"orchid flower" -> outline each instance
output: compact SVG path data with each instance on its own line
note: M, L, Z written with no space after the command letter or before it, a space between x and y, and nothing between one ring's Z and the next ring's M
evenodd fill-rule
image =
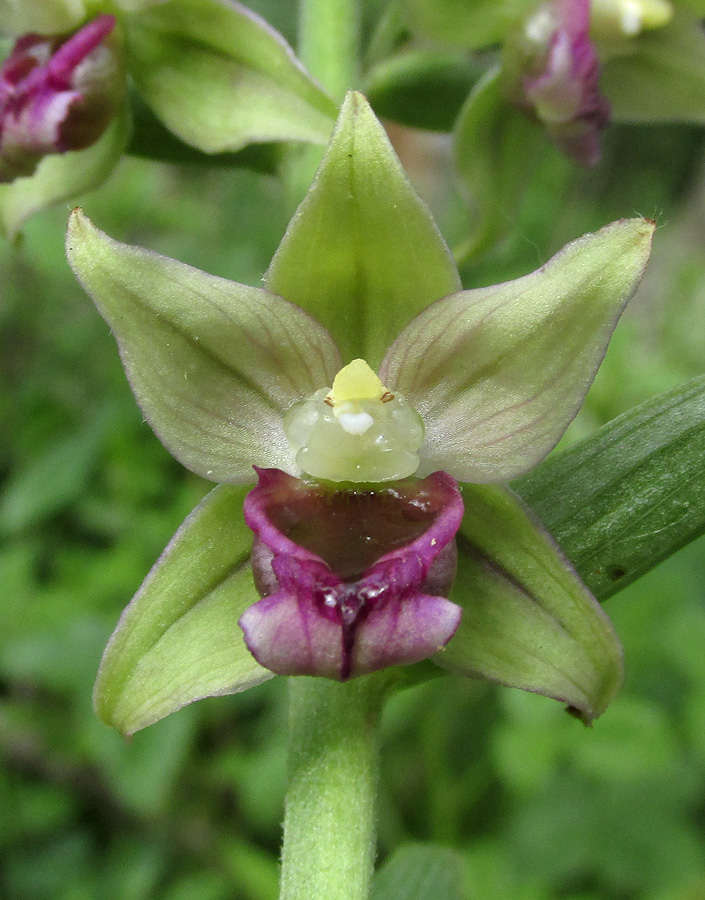
M170 139L207 154L237 151L253 143L296 141L326 144L337 113L335 104L307 74L284 39L259 17L234 0L32 0L0 0L0 32L17 39L0 72L0 181L13 183L0 186L0 220L11 237L31 213L51 203L84 192L105 180L125 150L133 123L128 80L145 105L172 135Z
M237 284L105 236L77 209L70 220L67 242L70 264L114 332L132 388L148 422L171 453L195 473L220 483L183 524L123 615L103 658L94 695L101 718L128 734L201 697L243 690L277 673L347 679L388 667L410 666L427 658L444 668L560 698L587 722L604 709L621 681L621 650L608 620L543 527L503 482L534 466L552 449L580 406L621 311L646 265L654 224L642 219L621 221L573 242L535 273L495 286L464 291L450 255L427 211L406 178L382 128L361 94L349 93L316 178L287 231L260 288Z
M454 169L474 215L474 231L455 254L462 260L476 258L507 236L516 220L522 197L550 143L580 165L595 166L601 158L604 129L610 122L641 124L671 122L705 123L705 34L701 21L705 13L704 0L478 0L400 0L411 32L439 44L476 51L500 51L480 59L497 60L474 85L454 120Z
M561 151L582 165L596 165L600 156L600 133L609 121L702 121L705 109L699 95L705 82L705 39L697 16L705 11L701 0L682 2L667 0L525 0L500 3L481 0L467 4L464 0L403 0L412 29L448 44L477 49L501 45L501 65L473 91L460 118L471 117L474 105L482 109L494 95L494 81L499 84L499 97L530 116L541 125Z

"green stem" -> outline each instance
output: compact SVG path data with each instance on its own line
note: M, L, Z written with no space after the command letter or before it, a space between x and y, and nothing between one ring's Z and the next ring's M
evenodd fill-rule
M341 684L321 678L290 678L290 697L289 785L286 802L282 863L281 900L368 900L375 853L376 818L375 805L378 760L377 731L384 681L375 675Z
M299 26L299 56L305 67L339 103L344 98L346 91L356 86L358 74L359 33L360 21L359 0L301 0Z
M342 102L346 92L357 85L359 64L360 0L300 0L298 56L303 64L337 102ZM285 163L284 175L292 207L295 208L306 193L321 160L324 149L316 146L293 147Z

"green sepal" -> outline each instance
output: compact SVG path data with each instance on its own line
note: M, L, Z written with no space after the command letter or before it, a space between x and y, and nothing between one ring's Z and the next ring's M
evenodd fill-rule
M665 27L646 31L628 42L628 52L609 59L604 64L601 76L601 89L610 102L612 120L619 122L641 123L660 122L705 122L705 34L698 18L687 11L676 9L672 21Z
M705 480L702 473L705 456L705 376L700 376L623 414L576 445L548 459L513 485L542 519L593 593L602 601L647 572L678 549L705 532Z
M101 720L128 736L199 698L243 691L273 676L260 666L248 651L237 623L239 616L258 598L248 562L252 536L243 519L242 506L247 487L216 486L182 524L123 614L103 656L94 691L94 706Z
M425 427L425 440L419 452L422 462L419 475L442 469L459 480L479 483L507 481L538 464L553 448L577 412L601 362L621 312L637 286L648 260L655 223L645 219L620 220L570 243L537 271L504 284L464 291L433 303L409 325L390 349L380 369L380 377L390 391L400 391L422 417Z
M0 32L17 36L28 33L45 34L66 34L78 27L88 15L86 0L0 0Z
M678 5L691 11L699 17L705 16L705 0L678 0Z
M124 108L96 143L85 150L50 155L41 160L35 173L31 177L17 179L11 183L0 185L0 226L8 239L13 240L26 220L33 214L57 202L75 198L98 186L106 180L117 164L125 148L129 134L129 114Z
M558 699L587 724L602 713L615 694L622 680L622 649L606 615L573 570L551 537L513 492L501 486L462 485L466 512L458 536L458 575L450 598L464 608L460 627L445 649L432 658L440 666L469 676L480 677Z
M460 853L449 848L426 844L411 844L397 848L375 875L372 887L371 900L461 900L465 897L464 888L464 861Z
M367 77L364 91L377 115L410 127L443 132L451 131L468 94L486 69L478 60L464 52L446 51L412 50L395 55L374 67Z
M454 262L427 209L410 184L383 129L362 94L351 92L346 98L331 142L312 186L292 220L265 277L265 286L302 307L326 326L338 344L344 361L360 356L376 367L390 342L413 317L435 299L458 290L461 284Z
M186 142L209 154L238 150L250 143L266 143L276 141L299 141L324 144L330 135L338 108L304 70L283 38L254 13L237 3L218 0L172 0L126 17L131 73L140 92L171 131Z
M67 236L67 252L70 265L114 332L132 389L150 425L173 455L194 472L217 482L254 482L253 465L272 466L297 474L293 452L283 430L283 414L292 404L331 384L340 362L337 349L324 329L294 305L264 290L225 280L149 251L114 241L96 228L78 209L71 214Z
M133 123L129 142L124 152L128 154L161 162L193 164L203 166L221 166L245 168L266 174L273 175L277 173L284 153L284 144L252 144L238 151L211 154L205 153L197 148L184 142L166 127L137 92L133 90L130 97L130 103Z
M526 189L541 155L550 151L549 144L541 128L527 116L508 103L501 92L501 72L495 68L476 85L460 112L455 126L453 147L455 167L460 188L472 212L470 235L456 250L456 260L466 262L486 252L508 235L516 225L519 210Z
M409 25L413 30L442 43L477 49L502 42L510 28L536 6L536 0L464 0L402 0Z

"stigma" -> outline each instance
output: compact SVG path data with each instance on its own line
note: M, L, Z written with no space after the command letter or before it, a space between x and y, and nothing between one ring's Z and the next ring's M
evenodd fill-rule
M311 397L295 405L285 415L284 430L296 455L296 462L303 472L315 478L337 482L375 483L405 478L415 473L419 466L418 450L423 442L424 430L421 418L401 395L390 393L364 359L355 359L338 372L330 388L322 388Z

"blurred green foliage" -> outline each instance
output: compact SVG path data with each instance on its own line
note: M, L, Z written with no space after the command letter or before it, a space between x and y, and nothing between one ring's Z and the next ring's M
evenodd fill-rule
M124 742L94 718L89 695L102 650L120 612L178 525L208 487L178 466L155 439L132 400L111 335L63 261L64 208L32 220L19 248L1 248L0 355L0 851L0 897L4 900L275 900L285 775L286 684L279 678L238 697L205 700ZM608 609L624 642L628 676L623 693L593 729L585 729L548 700L446 675L396 696L385 715L382 758L380 859L404 843L423 841L454 848L464 861L466 900L701 900L705 891L705 545L701 540L610 601ZM587 404L565 440L573 440L645 398L703 370L705 355L705 206L700 169L704 140L693 129L621 129L611 132L604 167L583 177L553 155L545 160L512 240L463 277L468 286L511 277L533 268L566 241L622 215L654 214L662 224L647 280L620 328ZM127 159L107 187L84 203L95 223L117 238L141 244L227 277L257 285L289 219L283 192L274 179L245 171L161 167ZM447 150L441 141L432 167L414 155L415 135L396 135L449 238L461 238L468 213L441 185Z

